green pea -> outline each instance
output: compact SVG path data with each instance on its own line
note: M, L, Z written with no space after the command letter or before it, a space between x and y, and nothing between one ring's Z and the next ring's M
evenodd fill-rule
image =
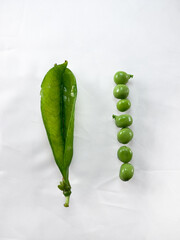
M113 91L113 93L114 97L119 99L123 99L127 98L127 97L129 94L129 89L126 85L120 84L118 85L116 85Z
M126 111L127 110L131 107L131 102L127 99L122 99L118 101L117 104L117 109L122 112Z
M114 115L112 116L115 120L115 123L117 127L119 127L123 128L127 127L131 125L133 121L132 117L128 114L123 114L119 116Z
M133 154L132 150L128 147L126 146L121 146L118 150L117 155L119 159L120 160L125 163L129 163L127 162L131 161Z
M120 172L119 176L121 180L126 181L130 180L133 176L134 174L134 168L131 164L127 163L125 163L121 165Z
M130 74L126 74L128 73L122 71L118 71L114 76L114 82L117 84L126 84L127 83L129 79L133 77L134 76Z
M126 143L130 142L133 137L133 131L131 129L127 128L124 128L122 129L118 132L117 137L118 141L123 144L128 144Z

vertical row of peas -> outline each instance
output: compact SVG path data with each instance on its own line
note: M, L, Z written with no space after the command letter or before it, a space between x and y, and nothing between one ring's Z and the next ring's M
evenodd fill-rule
M124 112L128 110L131 106L131 103L127 98L129 94L129 88L125 85L128 83L129 79L133 77L133 75L128 74L122 71L118 71L114 76L114 81L117 85L115 87L113 91L113 94L115 98L120 99L117 103L117 108L120 112ZM115 123L117 127L121 128L122 129L118 132L117 137L118 141L122 144L126 144L130 142L132 140L133 136L133 131L128 127L132 125L133 120L132 117L128 114L122 114L118 116L115 115L111 116L115 119ZM125 146L121 146L118 150L117 155L120 161L124 162L121 166L119 176L121 180L126 181L130 180L133 176L134 172L134 168L129 162L131 161L133 154L132 150L129 147Z

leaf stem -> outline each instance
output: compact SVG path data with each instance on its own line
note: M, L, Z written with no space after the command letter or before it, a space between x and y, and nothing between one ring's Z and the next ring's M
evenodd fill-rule
M65 207L69 207L69 202L70 196L66 196L65 199L64 207L65 205Z

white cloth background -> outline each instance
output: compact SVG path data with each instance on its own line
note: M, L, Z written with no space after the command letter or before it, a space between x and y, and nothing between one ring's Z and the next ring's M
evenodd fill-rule
M54 240L67 239L90 240L95 239L112 240L176 240L180 239L180 74L180 0L154 0L150 1L136 0L83 0L0 0L0 168L0 240ZM64 197L57 187L62 177L54 161L42 121L40 109L40 85L45 74L55 63L60 64L68 60L68 66L76 76L78 87L74 140L74 155L70 169L70 177L72 192L69 208L63 208ZM111 116L116 112L116 100L112 94L114 86L113 75L119 69L135 75L129 82L131 106L129 113L133 116L134 138L129 145L132 149L134 154L132 162L135 172L133 179L126 183L121 181L118 176L121 163L116 156L117 150L120 145L116 140L117 129Z

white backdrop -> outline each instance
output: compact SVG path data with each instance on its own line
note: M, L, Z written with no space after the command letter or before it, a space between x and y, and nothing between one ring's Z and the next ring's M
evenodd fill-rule
M136 0L75 0L0 0L0 161L0 240L54 240L67 239L90 240L95 239L112 240L176 240L180 238L180 113L180 0L154 0L150 1ZM74 140L74 155L70 169L70 177L72 192L69 208L63 208L64 197L57 187L62 177L54 161L42 121L40 110L40 85L45 74L55 63L60 64L68 60L68 66L76 76L78 87ZM133 179L126 183L121 181L118 176L121 163L116 156L117 150L120 145L116 140L117 129L111 116L117 113L116 106L117 101L112 94L114 86L113 75L119 69L135 75L129 83L131 106L129 113L133 116L134 122L132 127L134 138L129 145L132 149L134 154L132 162L135 172Z

